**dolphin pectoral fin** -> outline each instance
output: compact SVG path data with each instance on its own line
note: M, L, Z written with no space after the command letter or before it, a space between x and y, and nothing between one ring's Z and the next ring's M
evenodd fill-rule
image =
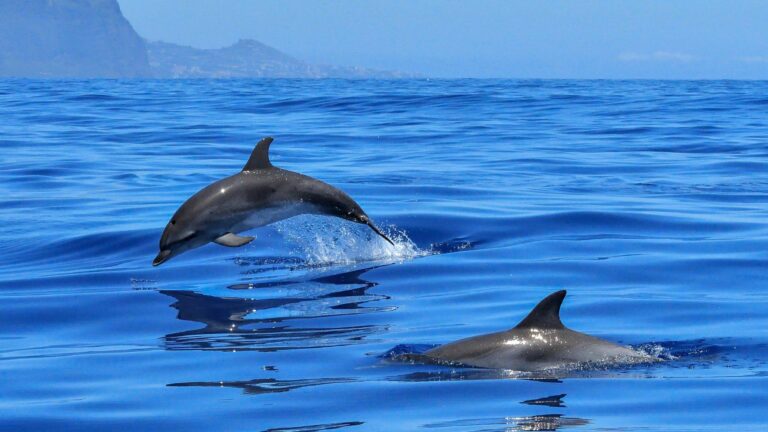
M365 223L377 234L392 245L392 246L396 246L395 245L392 240L391 240L376 227L372 222L368 221Z
M227 233L214 240L214 242L220 245L230 247L239 247L245 245L249 243L255 239L255 237L247 236L239 236L235 234L231 233Z

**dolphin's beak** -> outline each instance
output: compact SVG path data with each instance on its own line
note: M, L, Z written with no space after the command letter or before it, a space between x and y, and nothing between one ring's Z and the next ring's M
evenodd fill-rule
M153 266L157 266L161 264L169 259L171 254L171 250L165 249L163 251L162 249L154 259L152 263Z
M393 246L395 246L395 245L392 240L391 240L376 227L370 220L366 218L365 222L367 226L369 226L373 231L384 239L388 242Z

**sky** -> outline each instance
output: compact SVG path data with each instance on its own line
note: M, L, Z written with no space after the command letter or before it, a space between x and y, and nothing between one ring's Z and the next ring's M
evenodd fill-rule
M202 48L220 48L245 38L255 39L307 62L410 72L433 77L577 78L740 79L768 79L768 1L758 0L543 0L539 1L487 0L118 0L125 16L142 37Z

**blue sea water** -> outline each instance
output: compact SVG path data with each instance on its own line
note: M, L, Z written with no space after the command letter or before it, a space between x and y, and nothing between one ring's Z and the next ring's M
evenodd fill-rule
M323 80L59 81L3 80L0 89L0 430L251 430L255 431L378 430L490 431L537 430L767 430L768 385L768 82L708 81ZM258 240L238 250L209 245L152 268L161 231L178 205L198 189L241 168L258 139L273 135L273 164L319 178L347 191L397 242L392 248L365 228L335 219L305 216L253 231ZM403 362L395 354L512 327L544 296L558 289L568 289L561 316L568 327L644 350L666 360L658 364L573 371L551 376Z

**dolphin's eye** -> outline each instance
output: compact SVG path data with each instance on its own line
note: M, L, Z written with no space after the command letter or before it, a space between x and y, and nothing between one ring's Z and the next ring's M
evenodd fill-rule
M176 224L176 220L175 219L171 221L171 224L174 225Z

